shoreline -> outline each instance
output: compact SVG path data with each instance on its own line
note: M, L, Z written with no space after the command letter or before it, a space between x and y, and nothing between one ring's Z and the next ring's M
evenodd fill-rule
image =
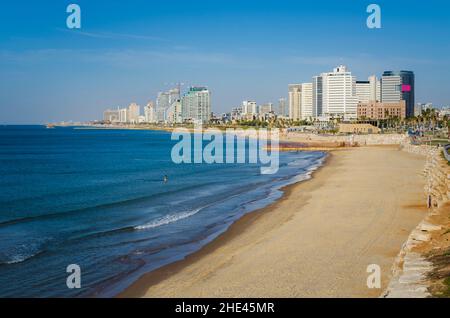
M244 214L231 224L226 230L211 241L203 246L198 250L186 256L185 258L166 265L142 275L134 282L115 297L119 298L131 298L144 297L149 287L161 282L175 273L192 264L206 255L213 252L222 246L226 245L230 240L250 226L265 214L269 213L272 211L291 194L292 190L298 185L309 181L327 165L332 161L332 150L325 151L325 156L320 166L312 171L309 178L284 186L278 190L282 192L282 197L264 207Z
M426 212L422 190L423 184L420 172L423 166L423 158L402 151L397 146L387 146L341 149L328 155L326 161L312 174L310 179L283 187L283 197L265 208L248 213L236 221L222 234L199 250L182 260L165 266L144 275L116 297L379 297L391 278L391 267L402 245ZM382 289L367 289L367 264L379 264L382 271ZM410 181L409 187L397 193L397 187L401 186ZM347 170L355 164L360 164L350 176ZM381 186L381 179L391 179L387 186ZM335 182L344 182L344 186L336 189ZM360 166L368 161L369 169ZM355 198L354 191L362 191ZM391 160L386 161L388 155Z
M228 230L198 251L179 261L144 275L116 297L343 297L379 297L391 278L391 269L398 252L410 233L427 212L421 193L423 183L419 172L423 166L423 158L401 151L398 146L348 148L332 153L321 167L314 172L309 180L293 184L284 189L283 197L265 208L246 214L230 226ZM366 267L370 264L380 264L382 276L382 285L380 289L368 289L366 285L367 274ZM349 177L346 169L356 163L360 164ZM376 178L391 180L381 189ZM397 189L404 184L410 184L397 194ZM342 189L336 186L335 182L344 182ZM361 189L357 182L368 181ZM402 170L397 177L392 176L398 169ZM363 169L366 163L375 167ZM361 190L356 197L352 194Z

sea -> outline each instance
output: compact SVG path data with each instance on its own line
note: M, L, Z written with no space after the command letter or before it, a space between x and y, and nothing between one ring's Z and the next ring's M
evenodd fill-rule
M171 139L171 133L163 131L106 129L86 129L82 127L59 127L49 130L44 126L0 126L0 297L114 297L145 273L182 259L199 249L225 231L235 221L245 214L273 203L283 195L282 187L308 179L313 171L321 166L326 156L323 152L280 152L279 171L275 174L261 174L261 164L240 163L230 164L175 164L171 157L172 147L178 142ZM80 270L80 288L69 288L67 283L73 273L67 269L74 263Z

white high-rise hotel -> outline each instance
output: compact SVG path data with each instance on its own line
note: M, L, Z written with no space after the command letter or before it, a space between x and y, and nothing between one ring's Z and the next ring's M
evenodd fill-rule
M323 73L318 76L313 76L312 83L294 84L289 84L289 118L296 120L309 120L313 118L318 118L322 120L328 120L332 118L339 118L347 120L357 119L357 106L359 97L365 100L372 99L372 95L377 95L377 83L376 78L372 78L368 81L363 83L356 83L356 79L346 67L341 65L331 72Z
M346 67L341 65L333 70L333 72L325 73L321 74L323 81L323 105L322 103L323 113L326 117L331 118L356 119L357 115L357 104L358 102L356 94L356 79Z

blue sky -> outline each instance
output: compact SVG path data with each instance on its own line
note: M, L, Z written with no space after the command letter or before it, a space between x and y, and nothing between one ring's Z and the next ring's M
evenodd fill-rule
M2 1L0 11L0 123L43 123L51 121L100 119L104 108L123 106L135 101L144 106L148 100L154 100L158 91L169 89L171 83L182 82L188 85L206 85L212 90L213 111L220 113L240 104L243 99L253 99L259 103L276 102L281 97L286 97L288 83L309 82L313 75L330 70L338 64L346 64L358 79L364 80L371 74L381 75L384 70L413 70L416 74L416 101L421 102L432 102L436 105L450 105L450 5L444 0L417 1L413 0L364 1L358 0L315 1L213 0L172 1L132 0L126 1L86 0L32 0L26 1ZM66 26L66 6L71 3L80 4L82 11L82 30L69 30ZM371 3L378 3L382 10L382 29L372 30L366 27L366 7Z

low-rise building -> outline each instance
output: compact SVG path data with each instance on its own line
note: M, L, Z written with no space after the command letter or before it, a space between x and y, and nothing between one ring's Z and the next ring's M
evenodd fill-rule
M364 102L360 102L357 107L357 116L358 120L382 120L397 117L395 118L404 119L406 116L406 103L403 99L400 102L392 103L374 102L376 101Z
M370 124L360 123L339 123L339 133L356 134L378 134L381 130L377 127Z
M118 109L115 110L109 109L105 111L104 110L103 119L106 122L112 123L116 123L120 121L120 110Z
M231 116L231 121L233 121L240 120L242 115L242 108L240 107L234 107L236 108L232 108L230 116Z

